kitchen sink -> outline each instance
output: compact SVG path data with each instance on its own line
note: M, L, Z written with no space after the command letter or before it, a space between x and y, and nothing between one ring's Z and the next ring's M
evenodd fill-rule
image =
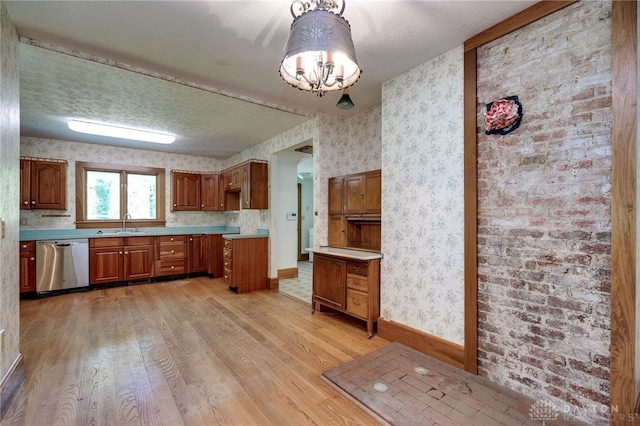
M115 231L99 231L95 234L98 236L130 236L143 235L147 235L150 233L143 231L138 231L134 230L128 231L123 231L117 230Z

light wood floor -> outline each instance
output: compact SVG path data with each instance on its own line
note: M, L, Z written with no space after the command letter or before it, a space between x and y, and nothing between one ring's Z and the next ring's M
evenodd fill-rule
M274 291L263 291L238 295L228 290L221 281L205 278L192 279L97 290L21 302L21 350L24 355L25 382L0 425L236 425L377 424L376 420L321 378L321 373L388 344L386 340L376 337L367 340L364 323L349 321L347 317L311 313L309 305Z

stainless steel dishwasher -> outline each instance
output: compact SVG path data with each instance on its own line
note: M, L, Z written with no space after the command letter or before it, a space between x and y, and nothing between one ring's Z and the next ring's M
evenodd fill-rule
M36 292L40 293L73 288L85 287L89 286L89 250L88 239L66 239L62 240L36 241Z

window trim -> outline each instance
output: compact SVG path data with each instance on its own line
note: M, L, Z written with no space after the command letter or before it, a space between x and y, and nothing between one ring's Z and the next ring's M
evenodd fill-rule
M165 206L166 194L166 174L165 169L148 167L116 165L103 163L85 162L76 162L76 229L99 228L120 228L122 224L122 220L87 220L86 206L87 192L86 183L87 185L87 171L99 171L119 173L147 174L156 176L156 189L157 193L156 202L156 207L157 219L133 219L127 220L127 225L133 227L164 227L166 224ZM121 204L120 209L122 213L124 199L121 194Z

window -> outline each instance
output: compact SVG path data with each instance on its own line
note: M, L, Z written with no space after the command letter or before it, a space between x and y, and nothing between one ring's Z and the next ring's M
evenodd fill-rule
M165 169L141 167L108 165L104 164L76 162L76 228L121 227L122 219L127 213L132 217L127 219L127 226L165 226Z

